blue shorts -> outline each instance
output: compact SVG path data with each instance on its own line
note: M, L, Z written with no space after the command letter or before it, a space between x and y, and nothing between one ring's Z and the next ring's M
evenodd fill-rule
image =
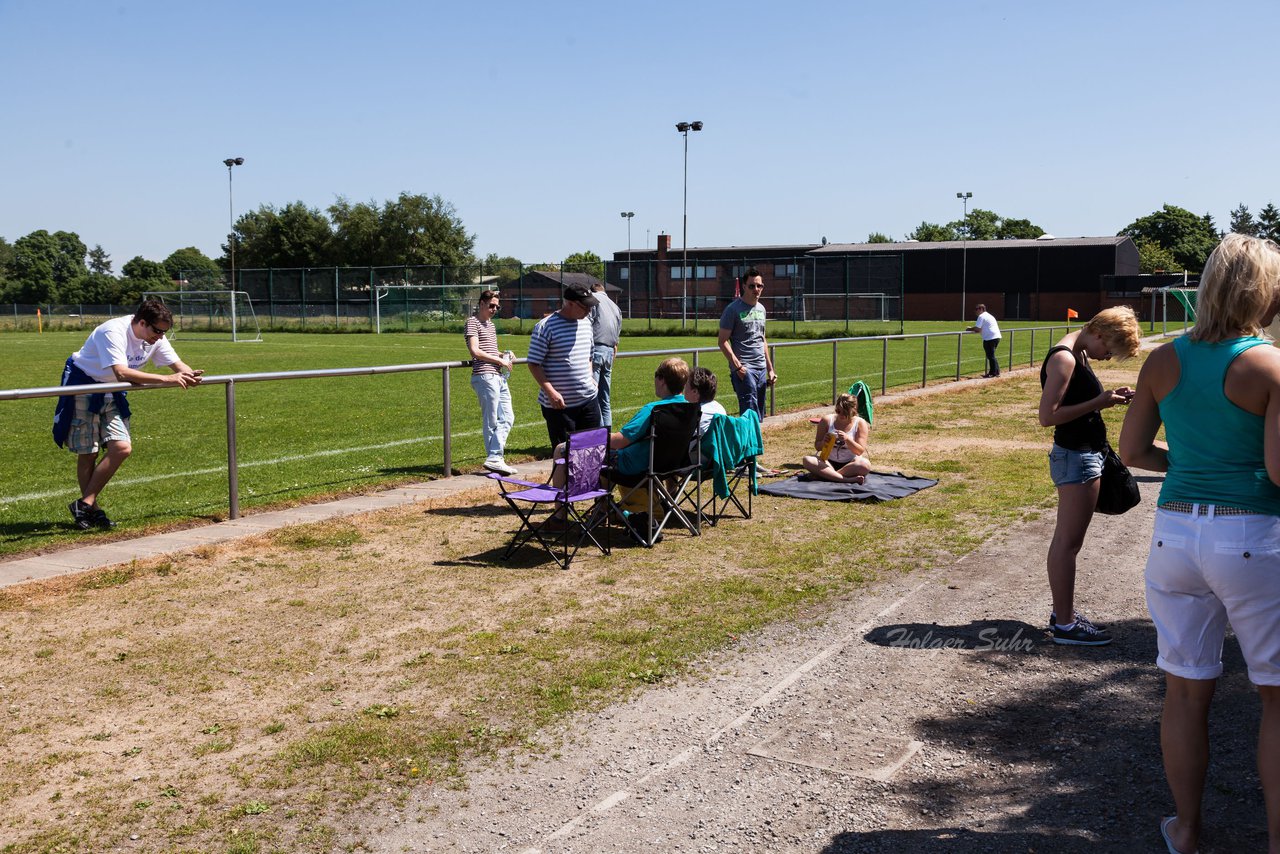
M1081 451L1068 449L1054 444L1049 454L1050 475L1055 486L1060 486L1086 483L1101 476L1103 464L1103 453L1099 451Z

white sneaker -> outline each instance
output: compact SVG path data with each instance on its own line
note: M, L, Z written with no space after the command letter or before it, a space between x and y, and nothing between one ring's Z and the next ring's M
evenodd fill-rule
M507 476L514 476L518 474L518 470L506 464L504 460L486 460L484 464L485 469Z

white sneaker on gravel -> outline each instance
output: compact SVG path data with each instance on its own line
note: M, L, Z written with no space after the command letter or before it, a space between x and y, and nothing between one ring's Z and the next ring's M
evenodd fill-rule
M487 460L484 464L485 469L507 476L514 476L518 474L518 470L506 464L504 460Z

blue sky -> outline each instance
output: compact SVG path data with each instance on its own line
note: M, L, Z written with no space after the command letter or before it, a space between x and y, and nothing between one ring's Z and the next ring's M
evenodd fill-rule
M676 121L706 122L689 140L689 244L707 246L859 241L875 230L900 238L923 220L941 223L961 217L960 189L973 192L972 205L1031 220L1057 236L1105 236L1167 202L1212 215L1223 228L1236 204L1280 204L1274 52L1280 4L1256 3L1222 15L1208 4L1187 2L959 3L595 2L245 2L0 0L0 79L4 79L0 235L11 241L35 229L70 230L110 252L116 269L136 254L156 261L189 244L216 258L228 224L227 156L246 158L234 175L235 212L298 200L324 210L336 197L379 202L407 192L437 194L452 202L483 253L550 262L584 249L606 256L627 246L625 210L633 211L631 243L651 247L662 230L681 240L683 148Z

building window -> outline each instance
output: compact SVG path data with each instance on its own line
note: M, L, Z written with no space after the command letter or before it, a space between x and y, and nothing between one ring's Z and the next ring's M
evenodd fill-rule
M789 264L774 264L774 274L775 278L785 278L794 277L797 272L797 266L794 262Z
M629 280L629 275L630 271L629 268L624 266L620 271L620 279L624 281Z
M672 267L671 279L680 280L689 277L697 279L715 279L718 268L714 265L685 267L677 265ZM688 275L685 270L689 271Z

